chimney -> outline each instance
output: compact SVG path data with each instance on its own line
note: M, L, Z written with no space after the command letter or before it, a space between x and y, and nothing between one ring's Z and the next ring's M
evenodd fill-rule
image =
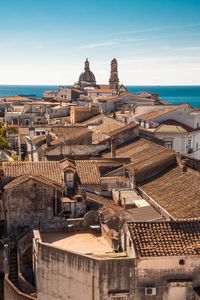
M187 169L186 162L184 161L182 161L180 168L181 166L181 172L183 173L187 171Z
M116 146L115 139L113 138L111 138L111 158L116 158Z
M181 172L186 172L187 170L186 162L185 161L181 159L181 155L180 152L177 152L176 154L176 158L178 166L181 168Z
M176 159L178 166L181 166L182 165L181 156L180 152L176 152Z
M124 196L123 201L123 207L125 211L126 209L126 198Z
M46 141L47 147L50 147L52 138L51 139L51 134L50 136L49 131L46 136Z

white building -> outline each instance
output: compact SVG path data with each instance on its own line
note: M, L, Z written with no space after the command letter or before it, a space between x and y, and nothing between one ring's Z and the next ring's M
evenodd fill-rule
M193 109L190 105L186 104L175 106L165 106L151 107L143 107L143 114L135 114L134 118L133 118L136 123L140 124L140 127L146 131L166 141L168 147L180 152L181 154L188 155L193 158L200 159L200 111Z

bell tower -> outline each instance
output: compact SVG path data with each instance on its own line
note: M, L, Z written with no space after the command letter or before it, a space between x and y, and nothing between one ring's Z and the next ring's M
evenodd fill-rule
M117 89L119 86L118 68L118 64L116 59L114 59L116 58L112 59L111 64L111 69L109 83L109 87L112 89Z
M86 58L84 70L86 71L90 70L90 68L88 58Z

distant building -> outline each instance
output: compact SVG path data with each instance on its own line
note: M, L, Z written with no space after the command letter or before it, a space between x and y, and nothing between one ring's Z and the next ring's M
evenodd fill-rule
M118 89L119 85L118 69L118 64L116 59L114 58L111 62L111 70L109 82L110 89Z
M80 74L78 82L78 84L80 87L91 86L95 86L96 84L96 80L95 76L91 70L90 71L90 67L88 59L86 59L85 63L84 72Z
M164 140L166 142L166 146L179 152L184 155L188 155L193 158L200 159L200 111L193 109L190 105L186 104L176 105L177 106L169 105L157 105L153 107L143 107L137 108L136 114L133 117L134 122L138 123L141 127L141 131L157 137ZM142 111L143 110L142 114L138 111Z

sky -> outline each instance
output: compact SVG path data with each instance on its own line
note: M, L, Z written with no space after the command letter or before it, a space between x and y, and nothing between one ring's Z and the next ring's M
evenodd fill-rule
M91 69L94 73L98 83L107 83L109 79L110 65L111 59L115 57L118 61L119 75L121 83L128 85L200 85L200 0L58 0L0 0L0 84L34 84L63 85L72 84L78 80L79 74L83 71L85 58L88 57Z

